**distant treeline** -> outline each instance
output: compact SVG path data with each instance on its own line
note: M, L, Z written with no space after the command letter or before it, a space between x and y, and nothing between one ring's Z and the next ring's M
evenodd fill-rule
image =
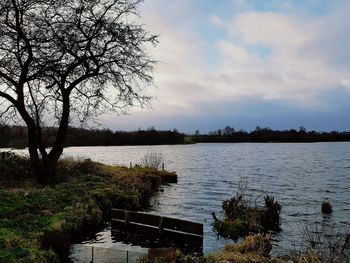
M192 135L185 135L175 130L163 131L159 131L152 128L146 130L128 131L112 131L108 129L86 129L70 127L65 146L112 146L135 145L156 145L173 144L196 143L236 142L323 142L350 141L350 132L341 132L335 131L329 132L307 131L303 126L297 130L293 129L287 130L273 130L267 127L265 128L256 127L256 129L250 132L243 130L237 130L227 125L225 128L210 132L207 134L201 134L198 130ZM22 148L27 147L27 128L23 126L0 126L0 148ZM54 144L56 128L46 128L43 130L45 145L48 147Z
M153 128L128 132L126 131L112 131L108 129L97 130L97 129L92 130L70 127L68 133L65 146L111 146L134 145L151 145L174 144L184 144L184 135L175 130L171 131L158 131ZM0 147L7 148L5 147L22 148L27 147L27 128L22 126L0 126ZM54 144L56 128L46 128L43 130L45 145L48 147Z
M336 131L328 132L306 131L305 127L300 127L299 130L292 129L288 130L273 130L267 127L265 128L256 127L255 131L248 132L244 130L240 130L236 131L233 127L228 126L223 129L215 131L209 132L209 134L205 134L201 135L199 131L195 131L194 135L186 138L186 140L195 143L200 143L204 142L208 143L221 142L327 142L346 141L350 141L350 132L340 132Z

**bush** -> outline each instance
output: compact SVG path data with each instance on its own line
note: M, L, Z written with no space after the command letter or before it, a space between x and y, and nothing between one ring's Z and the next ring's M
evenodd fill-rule
M226 238L237 239L250 233L255 233L273 231L280 231L280 217L281 207L279 203L273 199L274 197L267 195L264 198L265 206L258 206L255 201L250 200L245 193L245 187L242 186L242 182L240 182L238 191L236 195L230 199L223 201L222 208L224 212L224 217L222 221L216 218L215 214L213 214L214 218L213 228L220 235Z
M152 152L147 152L144 156L141 161L142 166L146 168L159 169L164 160L163 155L161 154L156 151Z
M32 176L30 169L30 162L28 158L22 157L15 154L11 152L0 152L0 179L5 179L4 182L14 180L18 180L31 178Z

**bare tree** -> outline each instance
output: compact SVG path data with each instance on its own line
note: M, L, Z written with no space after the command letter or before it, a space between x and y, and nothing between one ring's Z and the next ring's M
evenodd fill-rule
M40 182L46 183L54 181L56 164L62 153L69 123L76 117L82 122L107 110L118 110L123 113L136 104L142 105L148 102L150 98L141 94L143 87L152 83L152 72L154 61L146 54L149 44L156 45L157 37L148 33L139 21L138 8L141 0L1 0L0 5L0 78L0 116L20 117L28 127L28 147L33 170ZM43 141L43 126L54 121L58 128L54 145L48 151Z

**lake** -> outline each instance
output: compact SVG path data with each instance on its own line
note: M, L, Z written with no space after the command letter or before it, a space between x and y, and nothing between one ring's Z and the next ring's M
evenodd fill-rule
M156 152L163 156L166 170L175 171L178 175L178 183L164 186L164 191L157 194L152 201L153 205L150 212L158 214L203 223L204 225L204 253L212 252L222 248L229 240L219 239L212 229L212 211L220 216L222 201L231 197L236 193L238 184L242 179L247 185L246 193L263 202L263 195L268 193L274 196L282 206L282 232L273 238L277 240L274 244L273 253L283 252L300 243L300 235L307 222L318 222L322 224L336 224L340 227L350 229L350 143L346 142L335 143L232 143L150 146L96 147L71 147L65 149L64 155L82 159L89 158L102 163L114 165L126 165L140 163L145 154ZM323 218L320 212L321 203L328 198L333 206L333 215L328 218ZM111 245L112 240L109 228L98 234L98 246ZM95 241L90 241L93 245Z
M286 249L291 249L291 244L298 244L302 230L306 222L321 222L327 219L327 223L349 228L350 212L350 142L340 143L301 143L297 144L279 143L196 144L188 145L101 147L76 147L66 148L64 154L71 157L87 158L107 164L129 166L130 162L134 164L139 163L145 154L152 152L160 153L164 157L165 169L178 173L178 183L163 187L164 191L153 198L153 205L150 212L172 217L204 223L204 253L212 252L221 248L229 241L218 237L212 230L212 212L220 215L222 201L235 195L239 181L244 181L247 185L246 193L254 197L259 197L259 201L263 201L263 195L267 193L272 195L282 204L282 232L273 238L276 240L273 251L277 253ZM333 206L333 215L329 218L324 219L320 213L321 202L328 198ZM110 242L110 236L107 230L99 234L102 238L101 242Z

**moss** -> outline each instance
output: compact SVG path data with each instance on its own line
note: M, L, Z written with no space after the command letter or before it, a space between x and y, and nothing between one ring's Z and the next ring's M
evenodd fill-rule
M43 188L30 179L24 179L17 184L7 184L0 189L0 262L59 262L58 258L53 251L43 249L40 244L45 231L57 231L68 232L73 234L81 232L88 228L96 226L102 222L104 218L108 217L110 209L114 207L126 209L141 209L147 202L150 196L160 184L176 178L176 174L140 168L130 169L123 167L115 167L104 165L87 160L83 161L63 160L58 164L58 171L61 181L58 185Z
M16 231L4 228L0 228L0 262L18 263L25 262L58 262L58 259L54 252L50 250L45 250L41 249L38 243L38 240L29 240L22 237L20 233L16 233Z
M243 236L246 230L244 223L245 222L240 219L234 219L236 220L231 220L215 221L213 225L214 229L224 237L226 238L237 239L241 236Z

